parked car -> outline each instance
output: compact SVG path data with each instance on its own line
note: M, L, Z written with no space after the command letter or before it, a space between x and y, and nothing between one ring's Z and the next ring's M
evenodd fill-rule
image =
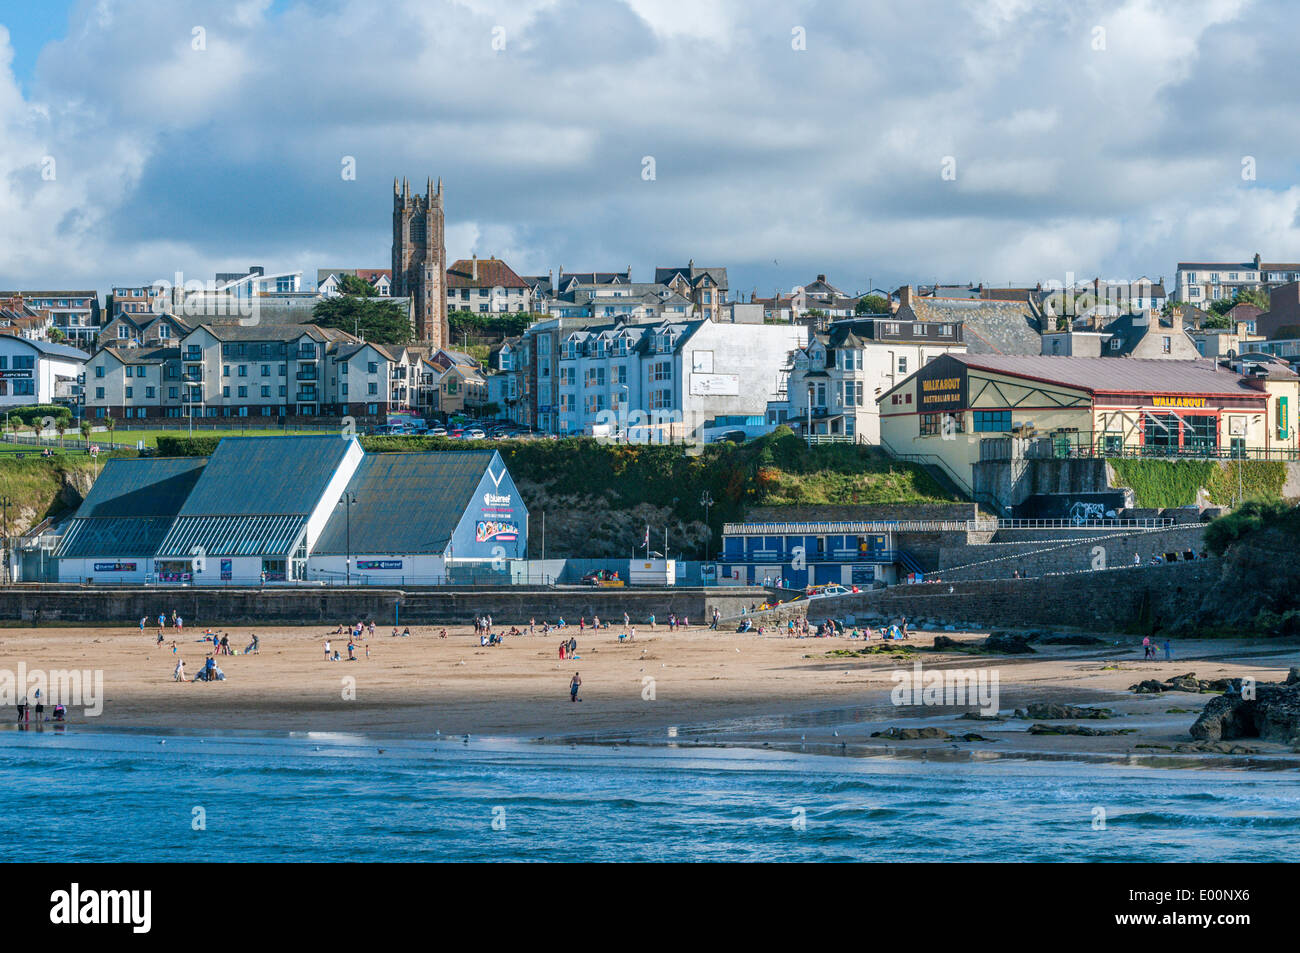
M603 569L584 575L581 580L581 584L601 587L623 587L625 583L615 571Z
M473 427L466 432L469 439L485 439L486 435L484 431L477 427Z
M809 599L831 596L837 596L860 592L858 586L848 587L836 584L825 584L827 585L811 586L806 589L806 594Z

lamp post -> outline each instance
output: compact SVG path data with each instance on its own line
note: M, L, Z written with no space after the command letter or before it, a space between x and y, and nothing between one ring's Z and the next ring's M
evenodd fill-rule
M715 502L707 489L702 492L699 502L705 511L706 534L705 547L705 562L709 562L709 555L711 536L711 530L709 524L709 509Z
M10 546L7 515L8 507L14 502L8 495L0 496L0 506L3 510L3 531L4 535L3 570L3 577L6 584L10 582Z
M343 492L338 505L344 506L345 510L345 585L350 587L351 550L350 545L350 509L358 502L355 493Z
M625 397L620 408L622 412L622 427L624 435L624 441L625 445L630 443L630 433L628 423L630 416L628 408L630 404L630 390L628 385L624 384L619 387L624 392Z

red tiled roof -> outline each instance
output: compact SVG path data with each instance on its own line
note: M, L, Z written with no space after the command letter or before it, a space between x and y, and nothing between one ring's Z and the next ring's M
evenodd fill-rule
M447 288L490 288L497 287L526 289L531 287L503 261L495 258L461 259L453 263L447 272ZM475 266L477 267L477 279L473 278Z

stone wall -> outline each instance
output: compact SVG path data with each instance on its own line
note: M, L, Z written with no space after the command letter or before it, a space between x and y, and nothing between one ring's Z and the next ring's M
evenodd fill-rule
M1112 530L1107 534L1061 539L1062 531L1058 530L1056 541L1041 540L963 546L945 549L941 552L938 573L943 580L1012 578L1014 571L1030 576L1091 570L1100 558L1102 567L1127 567L1132 565L1135 553L1146 564L1153 555L1190 550L1200 553L1204 544L1204 523L1156 530L1119 532Z
M32 586L0 589L0 621L138 625L139 619L178 612L187 625L201 627L228 624L330 624L373 618L377 624L464 624L478 614L489 614L504 623L517 624L536 617L537 623L598 615L612 620L627 612L640 624L653 614L662 622L672 613L703 622L715 607L727 617L770 597L762 588L687 588L565 589L506 587L422 590L317 588L65 588Z
M1204 592L1218 581L1222 560L1209 559L1147 567L1132 567L1022 579L983 580L890 587L842 597L812 600L807 613L814 624L829 616L841 618L850 613L862 618L874 612L889 618L903 617L957 625L966 624L981 628L1014 627L1072 627L1096 632L1157 631L1196 609Z
M746 511L746 522L799 522L854 521L931 520L969 521L976 518L976 506L972 503L948 504L870 504L767 506L748 507Z

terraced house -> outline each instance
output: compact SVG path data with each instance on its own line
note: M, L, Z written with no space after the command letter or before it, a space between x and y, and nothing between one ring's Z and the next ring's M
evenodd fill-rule
M764 416L768 403L784 393L786 368L792 351L807 341L807 330L798 326L736 325L701 319L634 324L613 323L574 328L561 335L558 365L558 408L550 418L552 433L583 434L656 442L669 440L702 441L720 417Z

